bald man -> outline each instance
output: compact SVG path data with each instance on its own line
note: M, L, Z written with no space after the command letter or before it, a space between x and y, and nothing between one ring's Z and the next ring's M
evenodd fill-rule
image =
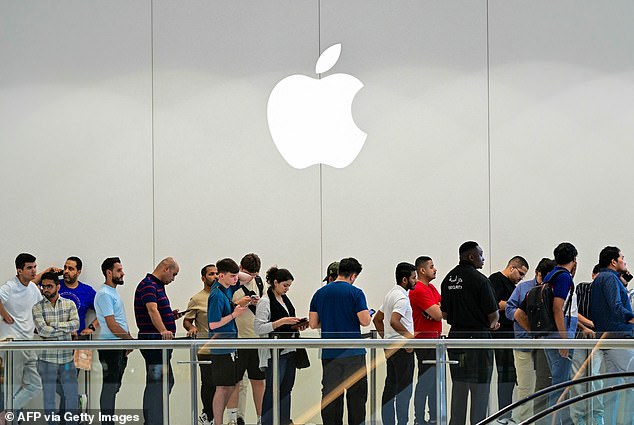
M175 320L182 316L177 310L172 310L164 287L173 282L179 271L179 267L176 261L171 257L167 257L158 264L152 273L147 275L138 285L135 292L134 306L136 323L139 330L138 340L172 340L176 332ZM143 414L146 425L163 425L162 383L163 379L162 350L156 349L140 350L146 364L146 384L143 399ZM170 360L173 351L168 349L168 363L167 367L169 386L168 392L170 392L174 384L174 379Z

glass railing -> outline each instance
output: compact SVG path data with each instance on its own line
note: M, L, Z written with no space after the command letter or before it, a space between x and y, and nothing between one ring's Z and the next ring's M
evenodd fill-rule
M116 398L116 407L112 423L143 423L144 396L151 403L154 416L160 418L147 423L197 425L202 411L200 367L209 365L208 357L198 355L202 350L227 348L271 350L272 392L273 407L289 402L284 396L287 383L278 378L285 374L286 350L305 348L311 366L296 370L290 400L290 416L295 424L322 424L322 405L327 404L332 410L327 414L343 415L343 422L392 423L384 415L406 414L409 423L448 423L452 414L466 418L464 423L503 423L510 418L519 423L551 423L554 418L569 414L575 423L591 424L593 417L607 424L632 423L634 403L634 340L608 339L595 340L517 339L455 339L381 340L371 336L361 339L322 339L318 338L280 339L201 340L179 339L168 341L74 341L70 342L16 341L0 343L3 363L2 399L8 419L21 419L20 423L45 423L46 415L59 414L59 395L53 394L54 407L51 411L51 393L57 393L57 383L63 379L35 362L35 369L25 366L24 358L35 359L52 350L74 350L76 363L90 370L78 372L79 391L77 407L67 419L83 423L107 423L99 408L104 376L100 356L120 350L131 350ZM365 360L347 380L344 371L334 387L322 396L322 365L330 366L328 349L366 349ZM395 361L387 362L385 349L396 360L415 363L412 382L403 388L387 383L389 388L397 388L401 403L394 408L389 393L383 398L388 367L394 367ZM563 383L552 391L544 390L552 381L544 349L559 355L567 354L563 361L571 363L573 383ZM509 350L507 359L532 361L533 374L517 379L495 363L496 350ZM247 424L256 424L258 415L253 401L252 390L248 387L242 414ZM147 384L146 364L140 350L158 350L159 365L149 372L157 379ZM352 394L366 400L362 412L348 412L346 408L352 393L364 385L368 394ZM417 388L417 381L435 383L434 397L420 401L425 390ZM283 421L277 408L272 410L272 423L276 425ZM464 389L470 390L475 403L467 406ZM173 386L170 391L170 380L168 363L173 371ZM48 376L42 391L39 374ZM426 370L426 376L417 376L419 366ZM517 402L504 410L500 409L510 400ZM514 381L522 381L525 387L520 390ZM225 411L224 424L230 420ZM45 410L44 399L50 400ZM348 393L348 400L339 397Z

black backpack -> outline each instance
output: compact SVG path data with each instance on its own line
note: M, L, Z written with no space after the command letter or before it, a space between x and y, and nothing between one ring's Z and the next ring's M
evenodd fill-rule
M535 338L546 336L553 332L557 331L557 328L553 312L553 304L554 298L552 288L549 282L553 280L558 275L565 272L564 270L557 270L549 280L529 290L526 296L526 315L527 313L530 329L530 334ZM571 287L569 296L564 307L564 312L567 312L569 326L570 322L570 314L572 305L572 294L574 290L574 285Z
M237 290L241 290L244 292L245 296L252 296L257 295L258 297L262 297L264 290L264 286L262 278L259 276L255 276L256 285L257 285L258 292L257 294L253 291L248 290L245 286L241 284L239 289ZM255 314L256 310L256 306L250 304L249 306L248 304L249 309Z

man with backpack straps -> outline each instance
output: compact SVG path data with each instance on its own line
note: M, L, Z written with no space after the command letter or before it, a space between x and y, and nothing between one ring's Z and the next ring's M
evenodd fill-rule
M573 339L577 326L577 302L574 290L573 278L576 272L578 251L570 242L562 242L554 250L554 258L557 265L544 279L552 289L553 298L552 309L556 329L546 336L548 338ZM567 348L563 348L565 343L563 341L561 349L546 349L545 352L551 372L553 385L570 380L571 376L571 353ZM560 410L555 423L570 423L569 408ZM549 404L553 405L558 402L563 393L563 389L551 393L549 397Z

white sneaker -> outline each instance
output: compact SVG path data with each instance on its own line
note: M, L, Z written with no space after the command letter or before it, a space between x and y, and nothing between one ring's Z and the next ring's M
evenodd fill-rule
M199 421L200 425L210 425L213 423L209 421L207 416L206 413L201 413L203 414L199 415Z

